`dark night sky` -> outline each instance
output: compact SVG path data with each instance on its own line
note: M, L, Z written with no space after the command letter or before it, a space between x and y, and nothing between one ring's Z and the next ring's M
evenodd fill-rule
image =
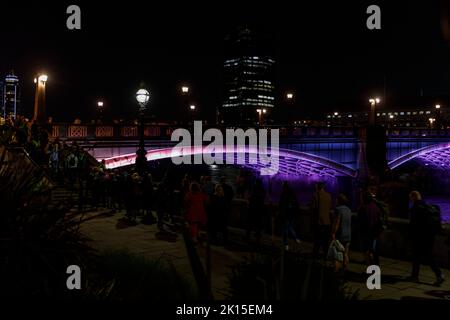
M58 120L72 119L76 116L87 118L92 115L96 99L101 98L106 102L110 114L127 117L133 115L136 109L134 93L140 82L144 81L152 93L151 112L159 118L177 118L178 109L177 90L183 81L189 82L203 118L213 119L215 107L220 104L222 83L221 77L225 36L239 26L246 25L265 37L278 63L278 87L281 93L286 88L295 90L297 97L294 113L299 110L314 115L336 110L363 110L367 105L368 96L383 93L383 78L387 80L387 105L395 107L420 106L433 103L450 104L450 40L447 34L449 9L448 1L332 1L306 5L303 1L165 1L158 4L153 1L96 2L96 6L85 2L36 2L32 4L14 2L2 3L0 13L0 74L5 75L12 67L22 81L22 99L26 111L30 114L33 102L33 75L41 70L48 73L47 95L48 113ZM82 12L82 31L70 31L66 29L66 7L70 4L79 4ZM366 29L366 9L369 4L379 4L382 11L382 30L372 31Z

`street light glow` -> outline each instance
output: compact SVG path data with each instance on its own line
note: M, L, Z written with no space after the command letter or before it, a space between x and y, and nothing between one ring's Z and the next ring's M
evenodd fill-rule
M193 110L197 109L196 108L196 106L194 105L190 105L190 109Z
M102 101L98 101L97 104L98 107L103 107L104 103Z
M44 74L42 75L41 75L38 77L38 81L43 82L45 83L48 79L48 76Z
M189 91L189 87L187 86L182 86L181 89L182 93L188 93Z
M441 107L438 103L435 107L436 109L440 109Z
M286 96L287 99L293 99L293 93L287 93Z
M145 105L149 100L150 96L149 92L145 89L139 89L136 93L136 100L137 100L139 104Z

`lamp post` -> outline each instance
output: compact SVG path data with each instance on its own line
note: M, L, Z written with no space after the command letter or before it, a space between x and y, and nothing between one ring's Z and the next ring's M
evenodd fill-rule
M46 97L45 93L46 89L46 83L48 79L48 77L46 74L42 74L33 80L36 85L35 98L34 111L34 115L33 120L34 120L38 123L45 123L46 119Z
M258 124L260 127L263 123L263 114L264 114L268 111L265 109L258 109L256 110L258 114Z
M139 134L140 138L139 143L139 147L136 153L137 157L135 162L137 171L141 176L146 172L147 162L144 137L144 113L146 109L146 106L150 98L149 92L145 89L141 88L136 93L136 99L139 105L139 116L140 120L139 127Z
M180 86L181 100L181 107L180 112L184 115L186 111L185 110L187 107L189 110L190 106L189 102L191 94L190 93L191 89L189 85L184 84ZM185 120L186 124L189 124L190 118L191 120L191 116L188 112L182 119L183 123Z
M334 112L332 116L332 120L332 123L331 124L333 127L338 125L339 124L339 120L337 120L338 119L339 114L338 112ZM334 119L336 119L336 120L333 120Z
M97 101L97 109L99 116L100 123L103 119L104 103L103 101Z
M428 121L429 119L430 129L430 131L433 127L433 125L436 119L434 118L429 118Z
M189 87L187 86L182 86L181 89L182 94L185 95L189 93Z
M436 126L438 130L439 131L442 125L441 122L441 106L438 104L436 104L435 107L436 113L435 111L436 122Z
M291 122L287 119L292 119L292 116L289 115L294 115L299 118L299 114L296 110L292 108L294 104L294 99L295 95L292 91L288 91L284 93L283 102L283 107L280 111L280 112L274 114L277 115L278 113L278 119L279 123L283 123L284 121Z
M192 104L189 107L190 112L190 116L192 124L194 123L195 119L196 105Z
M380 103L380 99L378 98L371 98L370 100L369 98L370 105L371 105L369 117L369 125L375 125L376 119L375 110L376 112L376 105Z
M393 124L394 119L394 115L392 114L389 115L388 128L388 132L391 133L393 125L392 122Z

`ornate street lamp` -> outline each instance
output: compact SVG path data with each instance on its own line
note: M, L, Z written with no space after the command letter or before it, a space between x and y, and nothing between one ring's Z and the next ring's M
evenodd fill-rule
M135 163L137 172L142 176L145 172L147 167L147 160L146 156L147 152L145 149L144 132L144 113L146 109L146 106L150 98L150 93L146 89L142 88L136 92L136 99L139 105L139 116L140 120L139 127L139 135L140 137L138 150L136 152L137 157Z

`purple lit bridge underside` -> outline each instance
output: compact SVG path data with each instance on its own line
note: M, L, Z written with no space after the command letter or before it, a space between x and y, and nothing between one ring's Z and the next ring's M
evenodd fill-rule
M389 166L392 170L403 164L409 161L414 159L418 159L422 161L427 166L431 166L437 169L441 169L446 170L450 169L450 142L444 142L446 143L441 143L427 146L413 151L406 154L390 162L389 161Z
M193 156L201 154L222 154L223 163L236 165L251 168L257 170L270 167L270 164L265 164L260 161L259 154L266 154L272 157L272 162L277 158L279 159L278 166L278 173L289 175L306 175L310 176L314 175L335 177L342 176L356 177L358 171L354 169L335 161L308 153L280 148L279 150L269 150L260 152L257 147L218 148L216 147L213 152L208 146L196 146L192 147L173 147L161 148L149 150L146 156L148 161L167 159L174 157L187 156ZM446 142L428 146L408 153L400 157L389 162L389 167L393 169L413 159L420 159L427 165L433 166L439 169L450 169L450 142ZM106 168L111 169L135 164L136 154L132 153L104 159ZM226 155L233 153L233 162L226 161ZM244 156L244 164L237 161L238 155ZM256 163L250 163L251 156L257 158Z
M302 152L284 149L274 150L269 149L261 151L256 147L215 148L213 152L208 146L195 146L193 147L173 147L149 150L146 156L148 161L152 161L171 158L173 157L217 154L222 154L223 164L232 164L250 168L257 170L264 168L274 167L276 160L278 169L276 173L290 175L308 175L331 176L345 176L356 177L356 171L354 169L328 159L314 155ZM111 169L134 164L136 156L134 153L105 159L106 168ZM271 163L262 162L260 157L265 154L270 157ZM233 154L233 162L227 161L229 154ZM238 162L239 155L243 158L243 162ZM249 160L255 159L254 164ZM192 156L191 163L194 163Z

